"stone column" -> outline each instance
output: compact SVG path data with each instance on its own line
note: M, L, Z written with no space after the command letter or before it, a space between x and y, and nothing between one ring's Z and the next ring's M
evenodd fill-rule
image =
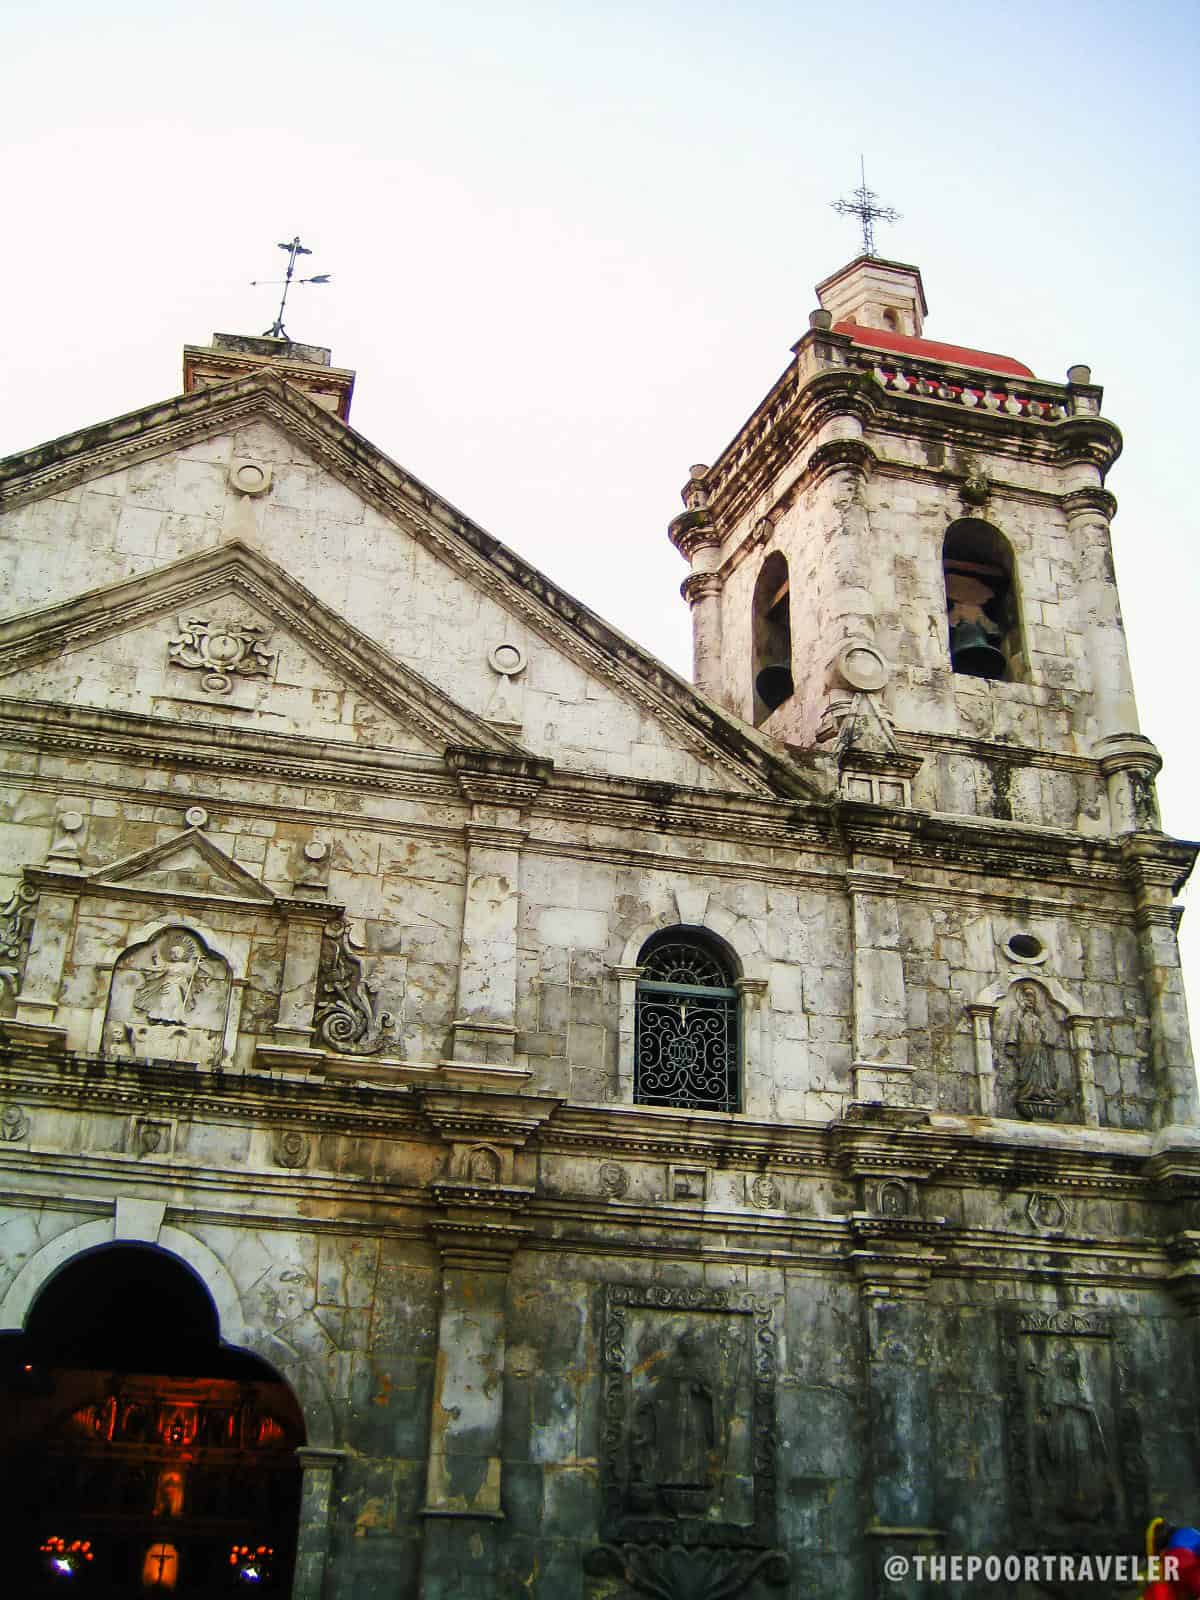
M346 1454L342 1450L313 1446L298 1447L296 1454L302 1468L303 1477L296 1565L292 1589L292 1600L324 1600L325 1580L334 1504L333 1493L337 1469Z
M1117 508L1114 496L1099 486L1099 469L1091 461L1075 461L1069 469L1069 477L1081 484L1062 498L1079 573L1080 622L1092 679L1092 709L1098 738L1120 734L1136 734L1139 728L1127 647L1113 570L1110 522Z
M926 1297L931 1268L937 1258L914 1241L889 1239L885 1223L874 1225L867 1248L854 1251L851 1259L859 1283L866 1361L868 1432L866 1447L867 1495L866 1535L872 1552L873 1594L880 1600L925 1600L935 1594L933 1586L910 1575L898 1581L883 1576L887 1557L937 1553L944 1534L933 1527L932 1392L929 1355L930 1337Z
M1095 1078L1092 1032L1092 1017L1070 1016L1068 1020L1072 1049L1072 1055L1077 1072L1083 1121L1088 1126L1099 1127L1099 1117Z
M520 902L520 850L527 832L521 825L524 808L538 795L551 768L548 762L517 754L458 747L447 750L447 761L471 810L464 829L466 852L466 884L452 1052L453 1061L512 1067L516 1032L517 933Z
M892 870L886 859L856 855L845 882L850 895L853 948L853 1062L856 1099L883 1099L885 1103L911 1104L913 1068L908 1061L906 993L901 946L899 898L906 881Z
M1178 911L1173 904L1173 893L1191 865L1191 848L1156 835L1128 835L1122 845L1127 873L1135 893L1140 962L1151 1031L1152 1059L1157 1092L1159 1125L1194 1124L1200 1116L1200 1108L1177 940Z
M421 1600L487 1600L498 1594L497 1531L501 1522L503 1389L506 1345L506 1309L509 1267L525 1231L515 1223L515 1210L501 1203L487 1210L481 1222L477 1193L467 1194L465 1187L444 1185L434 1189L447 1214L433 1227L442 1255L441 1304L430 1433L420 1590Z
M721 536L708 511L708 492L704 481L709 469L704 465L694 465L682 493L686 511L669 524L668 536L691 566L692 571L681 587L681 593L691 609L693 633L693 682L700 691L717 700L721 700L722 622Z
M455 1020L453 1057L457 1060L511 1065L514 1054L518 918L520 899L520 848L527 831L516 826L519 811L476 806L465 830L467 848L466 889Z
M40 890L33 922L21 989L16 999L16 1017L19 1022L45 1027L54 1027L69 943L72 939L78 892L74 887L59 889L55 882L62 874L27 873L28 880Z
M722 632L721 599L724 584L717 573L696 570L681 584L681 593L691 610L693 637L693 681L698 690L716 701L721 696Z
M981 1116L992 1117L996 1115L996 1079L993 1040L993 1028L997 1005L978 1003L967 1005L966 1010L972 1021L974 1054L979 1093L979 1111Z
M288 916L282 981L277 1021L273 1029L274 1044L296 1050L312 1049L314 1015L317 997L317 982L325 924L331 914L330 909L323 904L311 917L294 911Z
M618 1104L634 1104L636 1045L636 1015L637 983L644 969L640 965L627 966L612 966L609 970L618 987L618 1058L616 1097Z
M1107 785L1110 813L1110 831L1114 835L1136 832L1159 831L1160 822L1154 781L1162 765L1160 754L1150 740L1139 734L1123 733L1100 738L1093 747L1093 753L1099 761Z

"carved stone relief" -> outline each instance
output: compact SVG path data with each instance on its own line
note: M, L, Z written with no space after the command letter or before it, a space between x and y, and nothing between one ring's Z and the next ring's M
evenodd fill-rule
M166 1155L171 1153L174 1128L172 1122L146 1118L135 1118L132 1125L130 1147L133 1154L137 1156Z
M0 1138L7 1142L17 1142L26 1138L30 1128L30 1120L24 1108L17 1103L7 1103L0 1112Z
M467 1160L467 1178L469 1182L480 1184L498 1184L501 1180L501 1162L498 1153L489 1146L478 1146L470 1151Z
M263 648L271 635L271 628L250 618L221 619L182 614L178 617L179 634L168 642L168 658L172 665L201 673L201 687L212 694L230 694L235 677L270 676L276 657Z
M377 1054L390 1042L395 1019L393 1013L380 1005L377 996L378 985L365 975L364 964L347 922L341 919L326 929L318 987L318 1002L314 1018L319 1042L340 1053L358 1055Z
M601 1163L599 1174L601 1193L608 1199L621 1199L627 1193L629 1185L628 1174L622 1166L613 1162Z
M750 1204L759 1210L777 1209L781 1206L782 1196L779 1184L772 1176L766 1173L759 1173L752 1179L747 1179L747 1197Z
M200 935L185 926L171 926L147 942L125 951L114 965L103 1037L104 1054L119 1059L153 1059L190 1063L207 1069L221 1064L224 1053L224 1037L231 992L231 974L225 959L209 950Z
M1075 1074L1066 1026L1057 1008L1041 984L1030 980L1013 984L998 1011L994 1031L995 1068L1000 1089L1001 1113L1033 1120L1072 1120L1075 1106Z
M1071 1219L1071 1208L1068 1202L1057 1195L1042 1191L1037 1191L1030 1194L1027 1204L1027 1215L1031 1224L1041 1230L1051 1232L1061 1230L1067 1226Z
M20 988L21 976L39 892L31 886L21 882L0 907L0 1014L11 1015L15 997Z
M787 1557L774 1549L776 1508L775 1343L771 1304L746 1293L612 1285L606 1291L604 1322L604 1542L585 1562L592 1575L617 1574L639 1591L673 1600L696 1600L737 1595L755 1576L782 1583L788 1574Z
M306 1135L297 1130L285 1130L278 1133L275 1140L273 1155L276 1164L289 1169L298 1169L306 1166L309 1156L309 1141Z
M1079 1312L1009 1313L1005 1328L1006 1383L1015 1540L1032 1540L1043 1548L1070 1545L1086 1548L1091 1535L1108 1549L1136 1539L1135 1524L1145 1501L1145 1463L1135 1414L1126 1397L1125 1355L1111 1316Z
M901 1218L912 1216L915 1210L914 1198L909 1185L898 1179L890 1179L878 1184L875 1194L875 1208L880 1217Z

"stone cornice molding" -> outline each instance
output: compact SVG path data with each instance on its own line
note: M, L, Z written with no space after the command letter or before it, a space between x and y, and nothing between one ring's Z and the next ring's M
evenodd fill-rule
M809 456L804 469L804 487L813 487L836 473L845 473L858 478L865 478L873 468L877 455L863 439L833 439L818 446Z
M451 748L446 751L446 764L455 777L463 798L473 805L523 809L537 799L552 774L553 762L528 755L513 756L467 748Z
M1139 910L1150 909L1151 898L1160 898L1164 891L1173 896L1179 893L1188 879L1200 850L1200 843L1170 838L1164 835L1148 833L1123 835L1118 846L1127 877L1139 896Z
M267 777L297 784L342 784L421 796L457 796L457 786L450 781L441 760L298 735L185 722L130 713L0 697L0 743L47 751L71 751L134 765L199 769L225 776Z
M1123 447L1122 435L1114 424L1098 416L1079 415L1065 419L1057 425L1056 436L1059 460L1065 464L1083 462L1096 466L1103 477L1120 454Z

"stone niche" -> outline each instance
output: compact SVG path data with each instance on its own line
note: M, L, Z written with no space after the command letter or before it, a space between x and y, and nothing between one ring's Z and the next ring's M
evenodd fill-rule
M174 922L150 938L126 950L115 962L102 1038L102 1053L108 1057L188 1061L209 1069L227 1061L232 1040L227 1038L232 986L230 963L209 947L196 929Z
M341 927L343 908L323 899L279 896L234 861L193 824L149 849L89 872L59 864L25 868L22 881L28 938L10 1030L20 1029L27 1041L110 1059L185 1063L203 1069L250 1066L257 1047L289 1052L288 1064L303 1070L321 1057L313 1045L322 946L327 927Z
M681 1288L609 1285L604 1303L604 1542L586 1558L592 1576L620 1576L635 1588L677 1600L736 1595L754 1580L782 1584L788 1576L788 1558L776 1548L775 1338L771 1303L749 1294Z

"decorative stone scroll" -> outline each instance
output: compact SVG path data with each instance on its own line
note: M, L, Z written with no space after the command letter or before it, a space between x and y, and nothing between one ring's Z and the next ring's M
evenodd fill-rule
M179 634L168 642L168 658L173 665L202 673L201 687L213 694L230 694L235 677L269 676L277 657L263 648L271 635L271 628L250 618L222 620L182 613L178 619Z
M395 1020L394 1014L378 1003L376 983L365 975L360 946L355 942L346 919L340 919L326 929L314 1022L320 1042L341 1054L368 1055L379 1053L389 1041Z
M776 1548L775 1336L771 1303L747 1293L655 1286L608 1285L605 1296L604 1323L603 1544L589 1552L584 1563L592 1576L619 1575L637 1591L670 1600L714 1600L739 1594L754 1579L782 1584L789 1574L788 1556Z
M188 1062L208 1069L221 1064L231 990L231 974L227 961L209 949L201 936L190 927L174 925L122 953L114 966L103 1036L105 1054L115 1058Z
M1129 1396L1128 1363L1117 1319L1099 1312L1007 1312L1004 1323L1005 1381L1012 1499L1014 1547L1101 1549L1136 1547L1138 1521L1147 1498L1146 1467L1136 1413Z
M4 1014L11 1014L12 1004L20 987L21 975L38 897L37 889L22 881L0 907L0 1008L4 1008Z

